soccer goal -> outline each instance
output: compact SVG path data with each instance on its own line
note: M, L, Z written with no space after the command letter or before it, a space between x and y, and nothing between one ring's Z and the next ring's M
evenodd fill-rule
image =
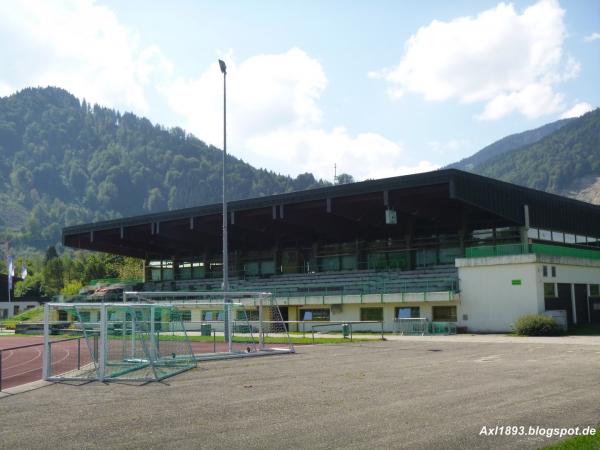
M121 303L49 303L45 305L44 322L44 340L43 379L51 381L84 380L115 381L158 381L196 366L196 361L183 320L183 313L177 305L159 305L148 303L125 304ZM77 347L68 348L62 344L62 340L55 342L51 339L51 333L67 334L79 338ZM165 339L157 325L156 317L160 317L160 325L168 327L173 337ZM76 350L77 358L72 356Z
M164 292L123 292L123 304L149 303L157 305L175 305L182 314L182 322L191 341L193 352L197 360L258 356L281 353L293 353L294 349L287 326L276 300L269 292L223 292L219 291L207 292ZM161 317L156 317L156 327L160 328L164 339L175 337L177 332L169 330L169 323L162 323Z

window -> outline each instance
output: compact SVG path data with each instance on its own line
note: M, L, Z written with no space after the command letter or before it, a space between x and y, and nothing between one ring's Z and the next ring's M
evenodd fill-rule
M433 317L433 321L448 322L457 322L457 315L456 306L432 306Z
M320 308L318 309L304 309L300 311L300 316L302 321L330 321L330 309Z
M394 317L399 319L406 318L420 318L420 307L399 307L395 308L395 313Z
M548 272L547 267L545 264L543 267L543 277L547 277L548 276Z
M205 321L210 321L223 320L223 310L203 310L202 313L202 320Z
M599 297L600 295L600 285L596 284L592 284L591 286L590 284L590 296L595 297Z
M90 322L91 315L90 311L80 311L79 314L79 316L82 322Z
M539 232L539 239L544 240L552 240L552 235L551 231L547 230L540 229Z
M240 310L236 311L236 320L239 321L258 321L259 319L259 312L256 308L252 310Z
M530 228L527 230L528 238L533 239L538 239L539 237L539 230L536 228Z
M63 310L59 310L58 313L58 320L61 321L68 321L68 315L67 311Z
M383 307L372 307L368 308L360 308L360 321L383 321Z
M181 310L180 312L181 316L181 320L185 322L191 322L192 318L192 314L191 310Z
M564 242L564 233L555 231L552 231L552 241L559 242Z
M555 290L555 284L553 283L544 283L544 297L556 297Z
M552 277L556 277L556 268L557 267L553 266L551 268Z

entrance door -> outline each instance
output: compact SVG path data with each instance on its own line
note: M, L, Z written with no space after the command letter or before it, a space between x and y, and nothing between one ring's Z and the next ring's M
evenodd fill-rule
M589 299L590 307L590 315L591 323L596 324L600 324L600 297L594 297Z
M573 316L571 296L571 285L566 283L558 283L558 297L545 297L545 310L565 310L567 313L567 320L569 325L573 325Z
M583 284L575 284L574 288L575 292L575 302L576 312L577 324L588 324L589 322L588 308L587 295L587 285Z

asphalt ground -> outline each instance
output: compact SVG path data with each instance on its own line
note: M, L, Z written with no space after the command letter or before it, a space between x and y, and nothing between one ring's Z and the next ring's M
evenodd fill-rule
M58 384L0 398L0 448L278 448L332 448L493 449L540 448L556 440L543 437L507 436L479 436L483 426L581 427L600 424L600 347L595 345L564 345L539 343L432 341L412 340L298 347L298 354L200 363L199 368L161 382L142 385L89 383L81 385Z

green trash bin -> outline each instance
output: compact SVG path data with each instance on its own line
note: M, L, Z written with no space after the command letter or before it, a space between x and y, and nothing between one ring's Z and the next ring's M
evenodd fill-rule
M342 324L342 332L343 338L348 338L350 334L350 325L348 324Z
M210 324L202 324L201 327L201 336L211 336L212 332L212 328Z

